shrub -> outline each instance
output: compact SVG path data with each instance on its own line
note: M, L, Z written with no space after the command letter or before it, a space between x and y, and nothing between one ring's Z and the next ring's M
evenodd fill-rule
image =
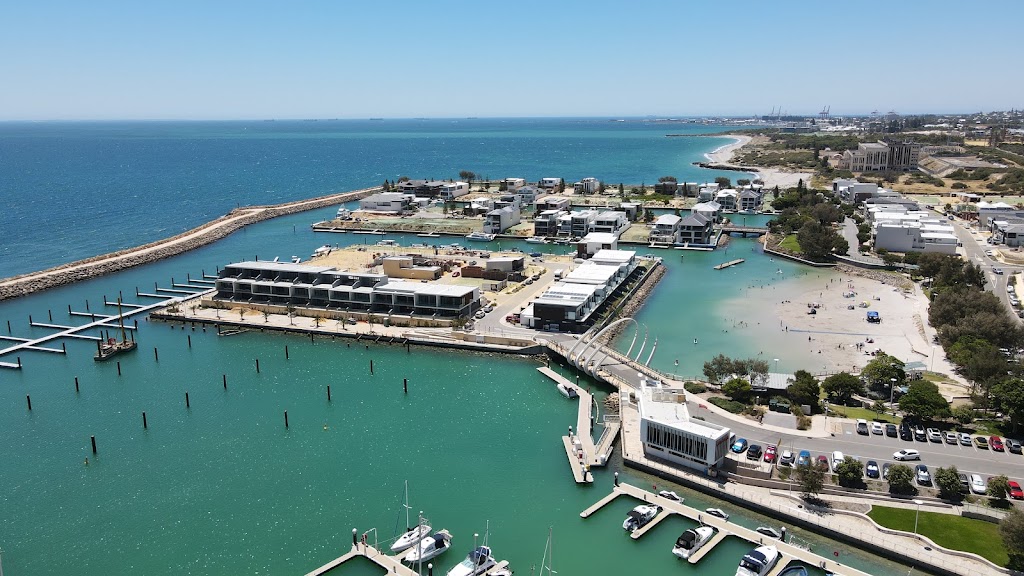
M713 397L708 399L708 401L715 405L732 413L739 414L745 409L745 405L739 402L720 397Z
M707 391L707 387L702 383L694 381L688 381L684 383L684 389L688 392L692 394L699 394L703 393Z

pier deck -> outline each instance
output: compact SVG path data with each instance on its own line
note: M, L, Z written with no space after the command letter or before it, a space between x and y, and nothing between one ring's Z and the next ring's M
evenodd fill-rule
M346 562L357 556L362 556L366 558L385 569L388 574L397 574L401 576L417 576L417 572L406 566L396 559L369 545L359 544L353 546L349 552L306 574L306 576L322 576Z
M621 483L614 487L612 493L581 513L581 517L586 517L612 500L619 494L624 494L645 502L661 506L663 511L659 516L675 513L705 525L715 528L718 532L715 538L701 549L696 556L697 560L690 559L694 563L706 554L719 542L727 536L734 535L757 545L769 541L778 548L783 557L780 563L787 563L793 559L799 560L813 566L818 566L830 571L838 571L847 576L870 576L865 573L847 566L840 565L832 560L817 555L786 542L769 539L755 531L707 514L677 501L667 499L656 494L625 483Z
M566 451L567 457L574 479L576 483L593 483L593 477L589 470L587 465L578 457L575 449L572 443L572 439L568 436L562 436L563 444Z
M662 509L651 521L644 526L636 530L631 533L631 539L637 540L660 523L663 520L672 514L673 512L667 509Z
M568 440L570 445L575 438L580 441L584 454L583 462L590 466L604 466L610 457L615 439L618 437L620 422L614 420L605 423L605 429L596 445L593 439L592 428L592 418L594 406L594 398L588 391L570 381L561 375L547 367L539 367L537 370L558 384L575 390L579 397L577 420L573 437Z
M738 259L730 261L714 266L714 270L720 270L743 263L746 259Z
M716 546L727 537L729 536L729 533L719 530L717 530L713 537L702 547L688 558L688 562L691 564L696 564Z
M595 513L623 493L617 490L613 490L613 491L585 510L580 514L581 518L587 518Z

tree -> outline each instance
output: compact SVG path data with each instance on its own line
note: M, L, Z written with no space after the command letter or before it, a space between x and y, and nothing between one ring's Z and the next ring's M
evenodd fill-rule
M950 410L947 402L939 392L936 383L923 380L918 380L911 384L907 393L899 399L899 409L909 416L921 419L928 419L943 418L949 416Z
M658 179L659 184L660 183L673 182L677 182L677 178L674 176L663 176Z
M824 477L825 473L823 469L812 463L809 463L797 466L794 472L795 479L805 499L811 499L816 498L821 491L824 485Z
M407 176L400 176L397 180L398 183L402 183L410 181L410 178Z
M880 417L882 413L886 412L888 408L885 402L881 400L876 400L870 408L872 412L876 413L876 418Z
M915 492L913 484L914 472L909 466L901 464L895 464L890 469L888 476L889 488L891 493L898 494L910 494Z
M740 378L735 378L725 383L722 387L722 392L728 396L733 400L742 402L748 399L751 393L751 385L747 380Z
M992 392L999 405L1010 417L1013 430L1016 434L1020 422L1024 417L1024 381L1017 378L1008 378L994 385Z
M622 183L618 183L618 194L620 198L624 198L625 194L625 192L624 187Z
M655 219L654 214L649 208L645 208L644 211L644 221L645 223L649 223L653 221Z
M986 492L990 496L999 500L1005 500L1009 491L1008 480L1007 476L1003 475L998 475L989 479Z
M906 374L904 370L904 363L900 360L894 357L884 353L879 353L861 370L861 377L865 379L870 388L877 391L888 390L892 383L894 377L897 385L903 383L906 379Z
M463 170L459 172L459 176L461 180L465 180L467 183L472 184L473 180L475 180L477 176L474 172L467 170Z
M974 421L974 407L970 404L966 404L957 406L951 409L951 417L962 425L968 425Z
M823 388L826 394L836 403L845 404L855 395L863 394L865 390L864 384L861 379L846 372L842 372L828 377L823 381Z
M852 487L863 485L863 464L854 457L847 455L836 467L836 472L841 486Z
M734 374L732 360L722 354L718 354L709 361L704 362L703 373L711 383L719 383L722 378Z
M948 468L938 468L935 472L933 477L935 486L939 489L939 497L953 501L959 501L963 495L963 487L959 478L959 473L955 465Z
M1017 507L1012 507L1004 518L999 522L999 530L1006 550L1010 558L1009 568L1018 570L1024 567L1024 512L1021 512Z
M812 220L805 223L799 230L797 234L797 241L804 256L813 261L825 261L839 247L846 243L845 253L849 246L830 226L823 226L816 220Z
M808 372L804 370L798 370L794 375L794 382L787 387L787 392L792 400L799 405L808 405L813 409L818 405L820 396L820 386L816 378Z
M731 180L726 177L716 177L714 181L718 184L720 189L727 189L731 188Z

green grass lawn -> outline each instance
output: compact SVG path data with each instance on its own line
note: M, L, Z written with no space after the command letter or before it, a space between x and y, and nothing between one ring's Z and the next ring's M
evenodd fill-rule
M890 422L898 424L903 420L888 413L884 413L880 415L866 408L841 406L842 405L829 404L829 415L840 417L859 419L864 419L870 421Z
M790 251L794 253L801 253L800 247L798 243L796 234L790 234L779 244L779 248Z
M997 524L946 514L922 511L918 523L918 532L944 548L975 553L1000 566L1006 566L1009 560L1000 535ZM909 509L874 506L868 514L877 524L893 529L913 532L917 509Z

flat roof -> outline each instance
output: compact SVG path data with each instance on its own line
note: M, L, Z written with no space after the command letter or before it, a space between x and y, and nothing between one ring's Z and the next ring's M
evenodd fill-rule
M636 251L603 249L595 253L589 262L583 265L601 265L597 262L611 262L619 264L623 264L627 263L635 257Z
M563 277L564 282L572 283L595 284L604 284L618 272L619 266L593 265L588 265L578 267L567 275Z
M618 238L615 234L602 232L590 232L582 238L581 242L587 242L610 243L616 242Z
M454 296L459 297L473 293L476 289L475 287L449 284L436 284L395 280L376 287L374 290L378 292L400 292L435 295L442 296Z
M673 397L678 399L680 395L685 398L684 391L642 385L640 397L640 413L642 418L682 431L694 436L714 441L730 435L730 428L699 420L692 420L687 410L685 402L671 401Z
M313 274L337 270L335 268L326 266L315 266L303 264L296 264L289 262L257 261L246 261L226 265L225 268L243 268L270 271L284 272L305 273L313 273Z

